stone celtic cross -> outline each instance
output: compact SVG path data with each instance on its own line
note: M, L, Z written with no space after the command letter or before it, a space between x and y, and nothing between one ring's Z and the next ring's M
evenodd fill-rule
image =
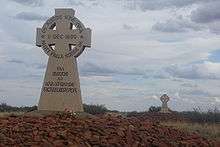
M85 47L90 47L91 45L91 31L89 28L85 28L83 24L75 17L74 16L74 10L70 9L56 9L55 12L55 16L52 17L46 21L42 28L37 28L37 34L36 45L43 48L44 51L47 55L52 56L56 58L62 58L74 56L74 57L78 57L83 51ZM76 29L73 29L74 25ZM73 49L72 46L76 46ZM55 49L54 47L55 44Z
M76 58L84 51L85 47L91 47L91 29L85 28L83 24L74 16L75 13L73 9L55 9L55 15L48 19L45 23L42 28L37 28L36 45L42 48L49 57L48 63L45 76L38 107L39 110L60 111L69 111L74 112L79 111L83 111L81 95L80 85Z
M167 94L165 94L161 96L160 99L162 102L162 104L161 111L159 112L164 113L169 113L169 109L167 104L169 100L169 98Z

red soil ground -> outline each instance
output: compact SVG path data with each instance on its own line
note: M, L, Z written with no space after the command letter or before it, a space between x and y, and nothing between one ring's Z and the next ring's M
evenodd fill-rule
M126 118L120 117L109 117L103 116L91 118L77 118L69 114L64 114L60 115L56 115L43 117L29 117L25 116L11 117L6 117L0 118L0 147L11 146L43 146L47 147L52 146L61 146L84 147L98 146L107 147L138 147L157 146L164 147L181 146L179 147L196 146L217 146L214 142L201 137L197 134L189 134L176 129L171 128L163 126L153 121L148 120L140 121L140 119L133 117Z

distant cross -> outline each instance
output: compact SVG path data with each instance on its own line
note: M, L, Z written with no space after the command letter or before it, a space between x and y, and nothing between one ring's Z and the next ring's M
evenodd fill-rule
M160 99L162 102L162 106L163 108L167 108L168 107L167 104L168 100L169 102L169 97L165 94L161 96Z
M170 109L169 109L167 104L170 98L169 98L167 94L163 94L160 98L160 99L162 102L162 106L160 112L163 113L171 113Z

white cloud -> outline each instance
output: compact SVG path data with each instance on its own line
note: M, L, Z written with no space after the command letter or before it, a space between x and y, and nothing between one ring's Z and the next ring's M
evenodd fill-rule
M218 0L122 0L127 8L134 9L140 9L144 11L151 10L158 10L172 8L179 8L188 7L194 4L201 4L212 2Z
M210 32L214 33L219 35L220 33L220 26L219 28L220 24L220 21L216 22L214 22L210 24L209 25Z
M10 0L13 1L19 4L33 7L42 6L43 5L43 1L41 0Z
M45 16L44 16L31 12L22 12L17 14L16 14L15 18L17 19L21 19L30 21L37 20L42 21L43 20L47 21L45 20L49 18Z
M192 11L191 15L191 19L196 22L201 23L209 23L213 22L218 21L220 20L220 8L219 10L220 2L218 1L214 1L216 2L211 2L207 4L203 5L202 5L196 9L197 10Z
M220 79L220 63L215 63L207 61L204 61L206 62L196 64L178 65L173 65L169 67L168 67L164 70L166 71L173 77L189 79Z
M152 28L154 30L163 32L172 33L176 33L180 32L181 33L191 31L200 31L204 28L202 26L192 22L191 21L186 19L187 18L183 18L183 16L179 16L179 17L167 20L164 22L159 22L155 24Z

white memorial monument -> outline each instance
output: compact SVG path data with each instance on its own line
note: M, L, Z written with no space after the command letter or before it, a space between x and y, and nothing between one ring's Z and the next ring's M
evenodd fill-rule
M161 108L160 113L170 113L169 109L167 104L169 100L169 98L167 94L163 94L160 98L161 102L162 100L162 104Z
M55 9L55 15L48 19L45 23L42 28L37 28L36 45L42 48L49 57L45 76L43 84L41 91L41 94L38 106L38 110L57 111L64 111L79 112L83 111L83 108L81 95L79 78L77 66L77 58L83 51L87 47L91 47L91 29L85 28L83 24L74 16L75 12L73 9Z

